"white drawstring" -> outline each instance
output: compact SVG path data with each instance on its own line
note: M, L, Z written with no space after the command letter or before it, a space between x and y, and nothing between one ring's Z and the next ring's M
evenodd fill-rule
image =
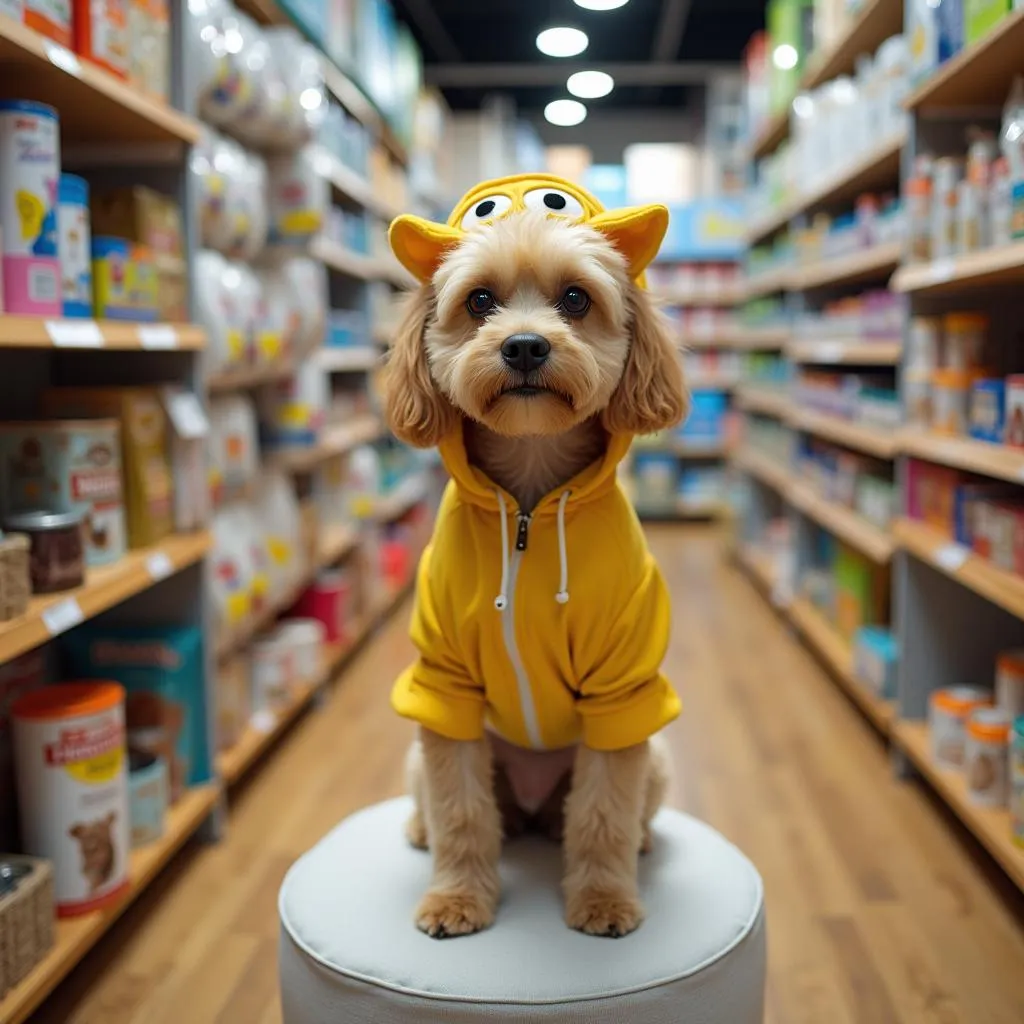
M504 611L508 603L507 593L509 573L509 544L507 528L507 506L503 495L499 489L495 491L500 507L501 529L501 542L502 562L500 592L494 601L495 608L500 611Z
M565 527L565 509L571 492L567 490L561 494L557 514L557 530L559 550L560 572L560 582L559 589L555 596L557 602L564 605L569 601L568 582L568 572Z

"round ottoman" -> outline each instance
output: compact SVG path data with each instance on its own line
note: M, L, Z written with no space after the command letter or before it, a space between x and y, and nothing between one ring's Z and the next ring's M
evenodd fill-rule
M666 809L656 818L654 851L641 859L640 882L648 917L639 930L619 940L592 937L569 930L562 919L561 847L541 839L519 839L506 845L501 859L502 897L495 926L476 935L445 940L430 939L415 928L412 914L430 879L430 855L407 846L402 830L412 804L402 798L366 809L348 818L291 867L280 890L280 976L284 1024L476 1024L484 1022L560 1022L574 1024L762 1024L765 975L765 930L762 882L753 865L717 832L692 818Z

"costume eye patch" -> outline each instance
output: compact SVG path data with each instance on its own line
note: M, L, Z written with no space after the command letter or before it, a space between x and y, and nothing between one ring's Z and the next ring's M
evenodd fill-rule
M484 198L476 202L464 215L461 222L462 229L467 230L486 223L493 219L506 213L512 207L512 201L510 197L498 193Z
M584 216L584 210L582 204L572 196L563 191L551 188L531 190L524 197L524 203L528 209L539 210L555 215L563 216L576 221Z

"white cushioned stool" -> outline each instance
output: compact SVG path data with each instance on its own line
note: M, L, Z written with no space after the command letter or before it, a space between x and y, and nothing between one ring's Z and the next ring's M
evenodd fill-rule
M430 881L431 855L408 847L402 829L412 805L402 798L366 809L348 818L291 867L280 890L280 977L284 1024L482 1024L486 1022L558 1022L562 1024L762 1024L765 975L765 929L762 881L752 864L717 832L688 816L665 810L656 818L654 851L641 859L640 881L648 918L637 932L621 939L596 938L572 931L563 922L561 848L542 839L520 838L506 845L501 858L502 898L495 926L477 935L437 941L420 933L413 924L413 910Z

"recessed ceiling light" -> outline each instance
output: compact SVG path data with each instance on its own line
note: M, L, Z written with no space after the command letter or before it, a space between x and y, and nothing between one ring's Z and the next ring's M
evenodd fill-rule
M575 100L565 99L560 99L547 104L544 111L544 115L547 121L555 125L568 127L580 124L587 117L587 109L585 105Z
M575 0L576 5L587 10L598 11L605 11L617 9L625 5L629 0Z
M587 48L589 40L586 33L578 29L567 27L554 27L543 31L537 36L536 45L541 52L549 56L562 58L575 56L581 53Z
M609 94L614 87L614 80L611 75L601 71L593 70L586 70L575 73L568 78L567 85L568 92L572 95L584 99L594 99L603 97Z

